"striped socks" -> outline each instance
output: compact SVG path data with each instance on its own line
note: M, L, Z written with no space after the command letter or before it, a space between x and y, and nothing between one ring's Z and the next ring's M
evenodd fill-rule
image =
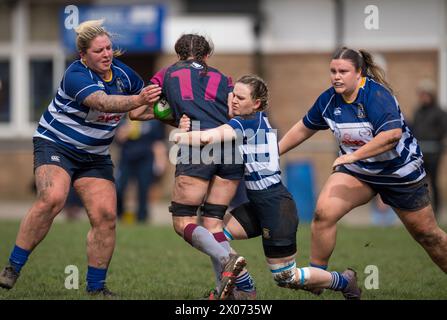
M244 272L240 272L242 273L236 278L235 284L238 290L244 291L247 292L253 292L255 289L254 281L248 271Z
M330 273L332 278L329 288L334 290L337 291L341 291L345 289L348 284L348 280L347 279L343 277L343 275L338 272L334 271Z

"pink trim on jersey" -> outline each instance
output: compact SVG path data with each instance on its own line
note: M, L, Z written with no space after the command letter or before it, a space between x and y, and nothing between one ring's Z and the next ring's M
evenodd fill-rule
M157 84L161 87L163 86L163 82L165 74L166 74L167 68L162 68L164 69L159 70L150 80L151 83Z

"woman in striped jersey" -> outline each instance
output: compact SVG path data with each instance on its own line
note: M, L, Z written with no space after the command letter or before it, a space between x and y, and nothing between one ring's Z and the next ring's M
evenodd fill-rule
M262 236L262 242L265 255L274 280L278 286L294 289L301 289L310 290L326 288L342 292L346 299L360 299L361 291L358 287L355 271L348 269L342 273L330 272L317 268L311 267L297 268L295 258L297 250L296 243L296 234L298 226L298 216L295 203L291 195L281 181L278 147L276 132L270 125L265 110L268 105L268 89L264 81L256 76L243 76L235 84L233 92L230 96L230 106L235 116L226 124L210 130L179 133L174 136L174 141L183 144L201 145L216 143L226 140L235 140L245 166L245 173L244 178L249 202L238 207L225 216L225 226L224 231L228 240L239 239L244 239ZM233 292L228 292L227 298L241 299L254 297L253 293L245 292L239 288ZM183 118L180 127L189 129L189 118Z
M143 88L144 84L140 77L128 66L114 58L119 52L113 50L109 34L102 25L102 19L83 22L76 30L77 35L76 42L81 59L75 61L65 71L56 94L41 118L33 139L34 149L34 168L37 191L37 198L22 222L8 264L0 274L0 287L11 289L15 283L32 250L44 239L50 228L54 219L63 207L72 183L79 195L87 212L91 225L87 238L88 269L87 274L87 291L91 294L109 296L114 294L105 287L106 274L115 245L116 193L113 175L113 166L109 152L109 147L113 139L117 125L127 112L132 111L137 113L135 119L139 119L138 114L144 115L140 119L147 119L143 112L158 99L161 89L154 85Z
M335 52L330 63L330 70L332 87L322 93L308 113L289 130L279 143L280 155L299 145L319 130L331 129L339 145L339 156L332 165L334 171L325 184L318 199L312 225L311 265L326 268L336 243L336 224L346 214L353 209L368 202L378 193L384 202L392 207L414 239L422 246L431 258L443 271L447 273L447 235L437 224L431 207L422 154L418 144L405 122L397 101L385 79L383 70L376 65L368 52L355 50L344 47Z

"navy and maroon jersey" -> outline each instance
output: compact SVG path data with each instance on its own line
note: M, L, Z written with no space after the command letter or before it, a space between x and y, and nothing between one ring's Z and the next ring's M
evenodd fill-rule
M162 89L162 94L166 99L173 110L173 115L177 125L182 115L185 114L193 121L200 121L200 130L201 129L208 129L217 127L229 121L227 101L228 95L233 89L231 78L224 75L215 68L209 67L205 75L205 66L193 60L187 60L178 62L157 72L149 82L159 85Z

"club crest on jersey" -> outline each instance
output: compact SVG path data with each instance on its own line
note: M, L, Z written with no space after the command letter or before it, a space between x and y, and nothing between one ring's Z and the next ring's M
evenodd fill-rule
M336 107L334 111L334 115L337 116L341 115L341 108L340 107Z
M193 68L201 70L199 69L203 69L203 66L200 64L196 62L193 62L191 65Z
M100 88L104 89L105 87L102 81L98 81L97 84Z
M124 93L125 91L125 87L123 82L120 77L117 77L116 80L116 84L118 91L118 93Z
M366 115L363 105L359 103L358 106L357 113L357 117L360 118L366 118Z

